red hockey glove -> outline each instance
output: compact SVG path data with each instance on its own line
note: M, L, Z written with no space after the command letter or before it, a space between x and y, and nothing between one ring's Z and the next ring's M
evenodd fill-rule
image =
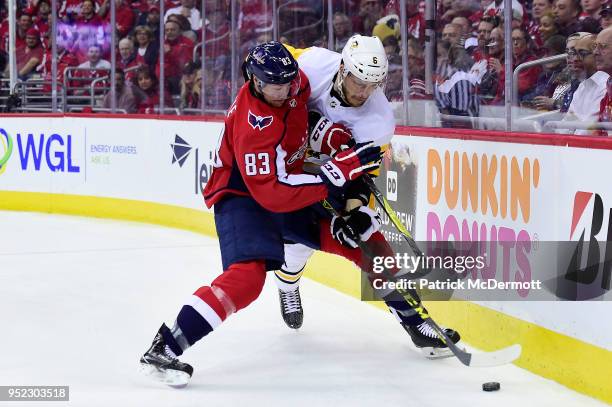
M321 176L324 182L332 184L335 187L342 188L347 181L351 181L357 178L366 172L371 171L379 167L381 158L381 148L371 142L358 144L353 147L338 153L333 159L329 161L321 167Z
M352 134L348 128L341 124L333 122L324 116L320 116L319 120L315 124L310 134L310 145L313 150L331 156L335 156L336 152L342 150L344 146L349 146L352 138Z

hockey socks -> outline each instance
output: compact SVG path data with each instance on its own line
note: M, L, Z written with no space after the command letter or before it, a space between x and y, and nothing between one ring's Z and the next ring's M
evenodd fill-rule
M210 287L204 286L198 289L186 302L181 309L171 330L166 327L161 332L169 348L178 356L191 346L218 327L223 321L233 313L246 307L258 297L262 290L265 279L265 261L252 261L250 262L234 263L222 274L214 280Z

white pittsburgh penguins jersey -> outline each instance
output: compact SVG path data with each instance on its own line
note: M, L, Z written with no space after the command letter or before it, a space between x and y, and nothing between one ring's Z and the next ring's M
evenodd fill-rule
M372 141L381 146L390 142L395 130L395 121L391 105L384 94L382 88L377 88L361 107L349 107L332 94L332 88L334 77L338 71L341 61L341 54L323 48L313 47L305 50L297 58L300 69L305 72L309 80L311 88L311 95L308 101L308 110L315 110L322 114L333 122L342 124L348 127L351 131L355 140L359 143Z

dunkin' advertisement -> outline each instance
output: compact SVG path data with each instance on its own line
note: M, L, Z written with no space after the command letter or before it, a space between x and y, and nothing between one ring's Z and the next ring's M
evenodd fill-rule
M401 275L406 289L416 289L425 299L490 300L496 301L577 300L609 299L612 250L607 242L612 234L612 228L604 228L608 219L602 193L580 192L580 185L572 184L572 180L581 180L581 176L561 177L576 151L567 147L416 137L395 137L386 155L377 184L399 221L405 226L422 252L419 256L410 246L408 239L399 232L382 206L376 205L382 220L382 231L395 252L393 261L384 256L374 262L375 272ZM588 174L590 162L573 167Z

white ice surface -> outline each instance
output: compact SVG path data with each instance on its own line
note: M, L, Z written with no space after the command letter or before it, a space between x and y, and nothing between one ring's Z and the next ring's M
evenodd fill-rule
M196 368L190 386L181 390L170 389L138 375L137 363L163 320L171 324L184 299L200 286L209 283L220 271L220 258L216 241L197 234L142 224L30 213L0 212L0 385L70 385L70 403L36 403L35 405L106 406L350 406L375 405L433 407L530 407L584 407L605 405L514 366L482 369L468 368L453 359L428 361L413 349L409 338L390 314L306 279L301 287L306 314L303 328L296 332L287 328L280 317L276 288L269 277L261 297L250 307L233 316L217 330L187 351L182 359ZM491 394L481 391L482 382L500 381L502 390ZM0 406L8 405L25 406L33 404L0 402Z

